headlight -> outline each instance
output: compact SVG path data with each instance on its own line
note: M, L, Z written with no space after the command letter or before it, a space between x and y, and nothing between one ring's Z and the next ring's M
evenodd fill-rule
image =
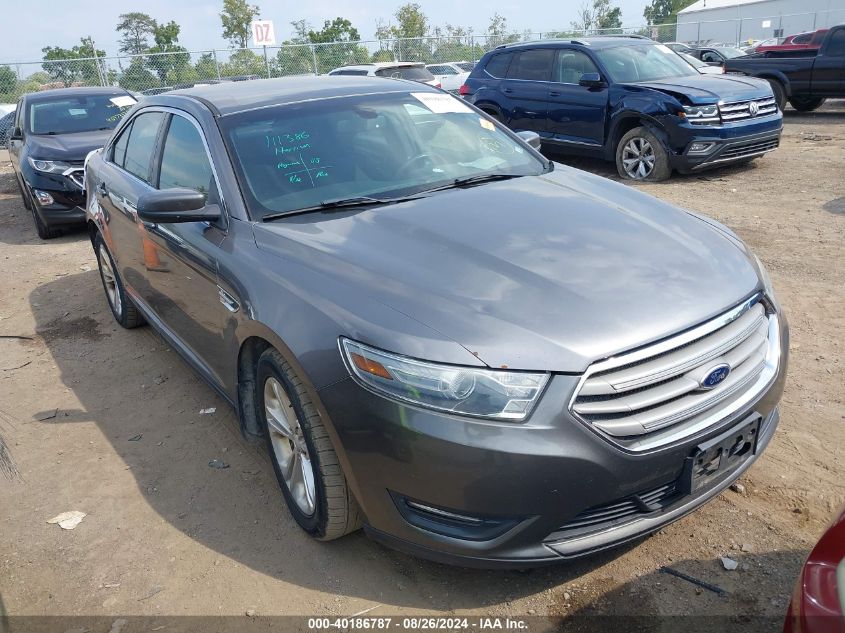
M36 170L47 173L62 173L73 166L62 162L35 159L28 157L30 165Z
M695 106L683 106L684 114L691 123L719 123L720 121L718 105L716 103L711 105Z
M527 417L548 381L548 374L479 369L467 367L435 364L385 352L348 339L341 339L341 346L346 363L352 375L365 386L383 395L428 408L459 414L499 420L522 421Z
M774 302L776 302L773 285L767 270L758 256L754 254L754 257L760 278L763 283L766 295Z

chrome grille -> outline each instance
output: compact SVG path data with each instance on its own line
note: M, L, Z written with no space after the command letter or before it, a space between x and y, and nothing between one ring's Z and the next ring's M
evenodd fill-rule
M81 189L84 190L84 168L79 167L68 169L62 174Z
M719 104L719 110L722 121L727 122L771 115L776 113L778 109L774 97L771 97L762 99L724 104Z
M613 440L635 451L646 450L676 441L722 420L752 400L770 381L776 372L780 354L776 314L768 314L763 303L756 297L721 316L682 334L653 345L594 364L588 369L573 397L570 408L576 416ZM705 379L717 368L724 365L730 369L727 376L713 385L707 385Z

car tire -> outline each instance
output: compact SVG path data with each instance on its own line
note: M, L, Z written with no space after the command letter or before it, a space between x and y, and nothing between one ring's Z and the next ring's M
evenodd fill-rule
M126 292L122 280L117 272L117 268L108 248L99 231L94 238L94 249L98 264L101 280L108 304L115 319L121 326L127 329L133 329L145 323L142 315Z
M786 103L786 92L782 83L775 79L769 79L768 81L771 87L778 109L783 113Z
M257 413L264 431L267 447L279 485L290 513L304 531L318 540L327 541L336 539L359 529L363 524L360 509L348 486L337 456L320 415L308 394L304 384L290 365L274 348L268 348L259 358L256 369L256 385Z
M32 211L32 204L30 199L24 188L21 184L20 180L17 178L15 178L23 203L27 211Z
M53 239L61 235L61 230L48 226L43 220L37 210L37 205L31 197L29 199L29 208L33 218L37 234L43 240Z
M810 98L794 97L789 100L790 105L796 110L800 112L809 112L817 109L826 102L826 98Z
M656 182L668 179L672 173L668 154L659 139L649 130L644 125L628 131L620 140L616 150L616 159L617 171L622 178L639 181Z

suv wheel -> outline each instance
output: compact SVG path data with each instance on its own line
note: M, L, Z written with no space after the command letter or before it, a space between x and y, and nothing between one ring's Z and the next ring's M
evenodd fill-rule
M360 510L348 487L336 454L316 408L310 399L304 385L287 361L274 349L270 348L260 356L257 366L257 389L258 411L265 433L268 449L278 481L290 513L303 530L319 540L332 540L359 529L361 525Z
M96 234L94 241L94 248L98 263L101 279L109 306L116 321L124 328L131 329L143 324L144 320L137 308L126 293L122 282L113 259L100 233Z
M781 82L775 79L768 79L769 82L772 89L773 95L779 110L783 113L786 103L786 92Z
M809 112L817 109L827 100L824 98L810 98L794 97L789 100L790 105L799 112Z
M624 178L643 181L660 181L668 179L671 174L671 168L669 164L668 155L659 140L646 127L637 127L626 133L619 142L616 152L616 162L619 175Z

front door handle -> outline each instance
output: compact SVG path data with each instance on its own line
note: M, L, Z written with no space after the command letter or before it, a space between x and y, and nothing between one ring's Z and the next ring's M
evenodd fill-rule
M551 91L549 94L549 96L554 97L558 97L562 94L560 92L556 91Z
M507 88L502 88L503 92L509 94L513 93L513 89Z

